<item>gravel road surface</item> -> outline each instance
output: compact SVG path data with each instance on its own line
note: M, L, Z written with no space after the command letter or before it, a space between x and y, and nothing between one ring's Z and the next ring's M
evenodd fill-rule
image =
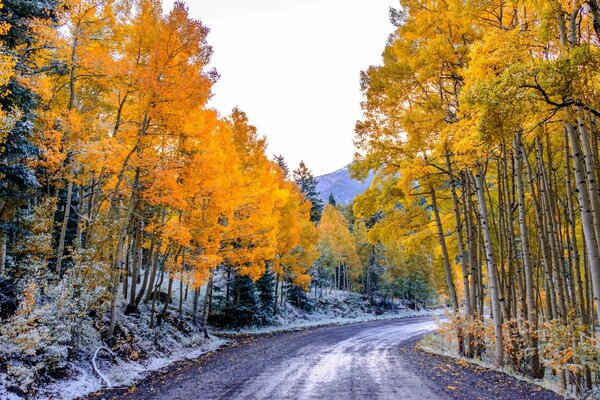
M418 337L435 329L436 325L430 317L377 321L350 325L329 327L264 337L246 339L235 345L197 360L149 377L135 388L115 389L94 395L88 399L167 399L171 400L242 399L400 399L407 400L456 399L562 399L555 394L511 378L503 374L464 364L454 364L452 360L423 353L413 348Z

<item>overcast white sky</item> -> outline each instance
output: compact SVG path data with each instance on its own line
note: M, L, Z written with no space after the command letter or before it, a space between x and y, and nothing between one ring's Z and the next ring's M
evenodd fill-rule
M283 153L292 169L303 159L316 175L331 172L344 166L352 160L353 152L354 124L360 116L360 103L359 72L370 65L381 63L381 57L388 35L394 30L388 19L388 7L399 5L396 0L187 0L191 15L212 29L208 39L214 50L212 65L219 71L221 78L214 88L215 95L210 104L226 116L235 105L247 113L251 122L269 141L269 155ZM169 7L172 0L163 0Z

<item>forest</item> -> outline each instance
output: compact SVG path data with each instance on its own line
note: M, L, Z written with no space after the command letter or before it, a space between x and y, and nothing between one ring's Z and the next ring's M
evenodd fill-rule
M347 206L320 200L315 176L304 162L292 170L282 155L268 156L267 141L240 108L224 116L209 105L219 74L211 65L210 28L191 16L185 3L178 1L166 12L159 0L0 0L0 382L18 396L34 396L46 382L70 376L102 348L122 359L135 360L197 337L209 338L209 330L272 325L292 310L312 313L331 295L352 294L372 313L448 306L447 319L439 329L462 358L486 361L533 379L555 376L564 389L586 398L600 385L600 344L597 333L600 315L600 2L593 0L403 0L389 11L394 30L384 47L382 64L361 72L362 117L356 124L353 175L359 181L375 173L372 185Z
M294 307L310 312L325 295L340 291L357 293L376 309L391 309L400 302L413 309L437 303L435 280L431 272L433 247L422 243L408 251L394 232L376 228L383 214L355 218L352 206L340 207L332 196L326 206L318 197L315 177L304 163L291 172L283 156L268 157L266 138L260 135L245 113L237 108L225 117L207 105L220 74L210 66L209 28L190 16L185 3L176 1L168 13L157 0L1 0L0 5L0 379L10 392L24 397L35 395L45 383L74 375L74 365L86 365L102 348L123 359L140 360L153 351L167 351L174 341L187 343L202 335L208 340L207 326L223 328L272 324L282 308Z
M600 5L596 0L434 1L405 0L390 16L397 29L386 45L383 65L371 67L361 75L364 117L356 124L356 144L359 150L354 167L354 174L363 178L368 171L377 171L376 181L355 207L363 215L385 211L382 224L409 243L427 232L424 228L434 223L445 272L447 296L451 311L446 329L463 358L485 358L535 379L551 374L560 378L564 387L585 398L599 381L600 355L597 328L600 317L600 192L599 183L600 51Z

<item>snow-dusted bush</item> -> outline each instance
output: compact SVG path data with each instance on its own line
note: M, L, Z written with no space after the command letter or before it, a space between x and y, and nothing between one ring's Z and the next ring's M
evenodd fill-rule
M40 374L46 367L46 359L45 348L52 347L52 358L62 349L57 349L53 343L52 328L47 325L47 317L51 312L49 305L39 307L36 300L38 289L34 282L30 282L26 287L17 313L0 327L0 359L6 367L6 373L12 378L17 390L24 393L34 390Z
M23 394L34 393L46 377L57 374L66 369L69 359L75 357L83 351L86 356L95 343L100 341L98 332L94 327L94 320L89 314L100 302L104 292L96 285L90 285L88 280L93 276L97 280L101 275L92 268L77 267L72 270L57 284L45 288L32 279L26 284L17 313L3 323L0 329L0 359L13 383L12 389Z

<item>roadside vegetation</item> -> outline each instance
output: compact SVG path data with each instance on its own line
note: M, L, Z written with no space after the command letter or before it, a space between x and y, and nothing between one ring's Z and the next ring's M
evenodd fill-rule
M600 9L598 1L503 1L403 1L391 17L397 28L384 50L384 65L370 67L362 76L364 118L356 124L356 142L359 152L353 165L355 177L365 177L369 171L377 172L372 186L354 205L359 217L385 212L385 216L375 227L389 225L402 244L437 242L436 250L445 272L446 291L452 311L445 329L453 335L457 353L466 358L490 360L497 367L509 366L512 370L535 379L556 375L565 391L584 398L597 394L600 377L600 354L597 331L600 314L600 170L599 166L600 70Z
M159 0L0 0L0 396L36 397L44 388L62 381L80 382L70 389L86 390L83 382L92 374L90 360L96 357L101 370L108 365L121 366L121 383L181 354L213 348L207 326L230 329L290 322L291 307L301 316L321 312L332 318L384 313L394 309L419 309L437 304L437 281L430 243L408 249L387 233L374 228L378 216L357 220L351 208L337 206L333 197L325 208L318 197L315 178L304 163L291 172L282 156L266 156L267 142L238 108L223 116L207 105L219 75L210 65L209 28L190 16L184 3L178 1L165 13ZM327 314L329 299L341 290L349 301L343 308L357 307L354 312Z

